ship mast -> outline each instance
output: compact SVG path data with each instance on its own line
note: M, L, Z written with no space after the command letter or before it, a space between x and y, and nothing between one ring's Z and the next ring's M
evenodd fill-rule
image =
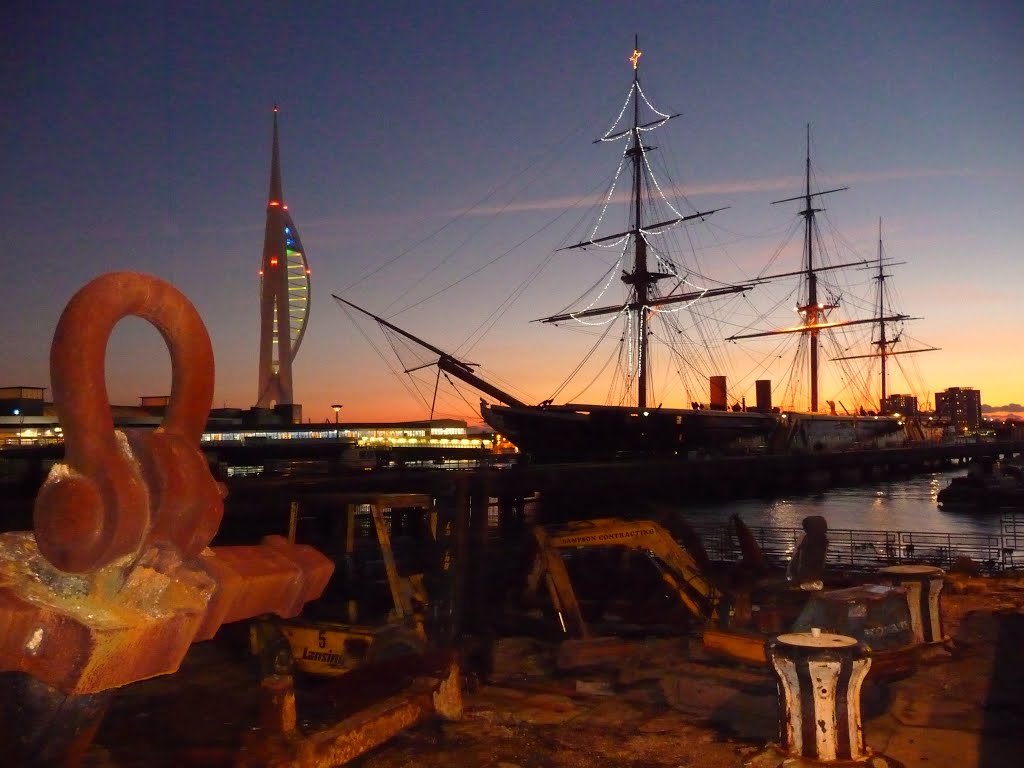
M883 329L880 344L881 353L834 358L833 361L883 356L883 371L885 356L902 353L889 351L889 347L896 342L886 340L884 328L886 323L914 319L902 314L884 316L884 305L880 303L878 313L876 317L838 321L828 320L828 313L839 305L824 303L818 299L817 273L841 268L870 266L870 262L865 260L834 265L816 267L814 248L816 234L815 214L825 209L814 207L813 199L849 188L843 187L812 193L810 186L810 127L808 123L807 130L805 169L805 192L798 196L776 201L772 205L795 201L803 201L803 209L798 214L804 218L803 268L799 271L759 277L753 282L760 283L779 278L800 275L805 278L807 289L807 302L796 308L802 318L800 324L794 327L769 331L732 335L725 340L730 341L795 333L807 336L809 341L810 375L810 412L817 412L819 399L818 385L819 373L819 334L821 330L878 322ZM879 271L883 267L880 256Z
M632 101L632 125L615 133L615 126L594 144L621 139L630 141L624 155L629 159L633 174L630 205L630 227L627 231L596 237L577 243L558 250L581 249L614 241L627 241L633 245L634 256L630 271L624 271L620 279L630 288L625 302L558 314L539 319L534 322L553 323L609 315L635 315L627 341L637 353L637 408L641 410L648 406L648 382L651 376L648 350L649 323L652 312L662 307L751 290L754 282L657 295L654 287L658 281L668 278L684 281L675 273L651 271L647 263L648 245L644 235L659 234L679 224L695 219L703 219L729 206L682 215L674 206L669 205L676 217L649 224L644 224L644 214L646 153L656 148L644 145L641 138L643 132L656 128L681 115L657 113L657 118L646 123L640 123L641 99L650 106L640 89L638 63L642 53L635 38L634 51L629 59L634 69L632 86L626 104ZM528 407L521 400L478 377L472 370L473 364L465 362L356 305L333 294L333 298L372 318L383 328L400 335L437 355L439 359L433 365L505 404L514 407Z
M634 237L634 268L632 277L635 296L633 309L637 315L636 325L638 360L638 394L637 405L639 409L646 408L648 356L647 351L648 301L653 283L659 278L650 274L647 268L646 241L642 235ZM634 182L633 187L633 229L639 233L642 227L642 153L645 149L642 144L639 128L639 71L638 64L640 54L637 35L632 59L634 69L633 92L633 123L631 145L627 152L632 161ZM622 277L628 283L627 274Z
M643 145L641 136L643 131L677 117L679 113L664 116L660 119L644 124L640 123L640 103L641 95L638 63L642 54L636 36L633 53L630 59L634 72L631 92L633 119L631 128L599 138L595 143L617 139L628 134L630 143L625 153L631 163L633 174L631 209L631 228L627 231L588 240L560 250L576 249L628 237L633 244L634 252L632 270L621 275L622 282L629 286L629 296L624 304L599 307L542 318L537 322L554 323L574 319L626 312L635 316L630 343L637 353L637 408L642 410L648 405L649 356L649 319L653 307L749 290L750 285L736 285L657 297L653 288L659 280L678 277L672 273L650 271L647 259L648 254L645 233L654 233L679 223L708 216L725 208L715 209L678 217L652 224L644 225L644 153L656 148Z
M917 349L893 350L893 346L902 340L902 333L898 333L890 340L887 334L887 323L906 320L915 320L919 319L900 314L886 317L885 312L885 278L891 276L884 272L884 265L889 264L899 264L904 262L886 262L884 258L882 235L882 221L880 217L879 222L877 273L875 279L878 283L877 304L877 315L873 321L879 324L879 338L871 343L878 348L878 352L865 355L855 355L832 358L833 361L839 361L878 357L880 361L881 388L879 406L880 412L885 413L887 409L888 392L887 385L887 364L889 356L932 351L938 351L938 347L924 347Z
M805 189L804 195L772 202L772 204L804 200L804 209L798 213L804 218L804 270L807 287L807 303L797 308L803 319L809 341L810 365L810 409L812 413L818 411L818 375L819 325L837 305L819 303L817 292L817 275L814 265L814 252L815 214L825 209L813 207L811 199L849 188L845 187L812 193L810 187L810 126L808 123L806 131Z
M879 348L881 367L881 381L880 412L885 413L887 397L887 361L889 349L886 333L886 324L884 320L884 301L885 297L884 282L886 276L883 269L882 230L882 222L880 217L879 222L878 257L878 273L876 279L878 283L878 304L879 330L879 339L876 343Z

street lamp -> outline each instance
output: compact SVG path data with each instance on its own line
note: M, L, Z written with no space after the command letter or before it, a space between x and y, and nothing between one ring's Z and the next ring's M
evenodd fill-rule
M331 406L335 413L335 421L336 425L338 424L339 414L343 406L339 404L334 404Z

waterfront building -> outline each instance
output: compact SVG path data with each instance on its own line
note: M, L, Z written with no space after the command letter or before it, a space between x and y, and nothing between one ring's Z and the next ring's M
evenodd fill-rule
M270 183L266 217L265 236L260 273L260 310L261 324L256 408L284 412L288 421L295 423L301 422L301 407L294 403L292 365L302 340L308 321L310 309L310 271L303 246L283 198L277 118L278 109L275 105L273 116L273 133Z
M951 387L942 392L937 392L935 396L936 418L946 421L954 427L958 433L974 431L978 430L982 422L981 409L981 392L971 387Z
M892 394L887 396L883 404L883 413L888 414L899 414L905 416L912 416L918 414L918 400L916 396L904 394Z
M216 445L290 442L303 443L341 442L362 447L384 449L418 447L496 450L496 436L489 432L471 432L464 420L443 419L401 422L321 423L294 423L275 418L273 414L260 409L216 408L210 411L201 440L203 448ZM44 400L45 389L33 387L0 387L0 447L29 446L62 443L63 431L52 403ZM111 404L110 408L115 429L154 428L162 423L170 397L162 395L141 397L139 406Z
M292 440L340 440L368 447L389 447L430 446L490 448L493 441L490 435L470 434L466 422L452 419L434 419L408 422L372 422L347 424L313 423L261 428L239 424L209 424L201 439L204 444L223 444L237 442Z
M63 430L52 402L44 399L46 389L41 387L0 387L0 448L57 444L63 442ZM110 405L110 411L115 428L155 428L161 424L168 397L157 398L143 397L140 406ZM154 405L154 400L163 402Z
M44 411L44 398L45 388L37 387L14 386L0 388L0 416L27 417L43 416Z
M464 469L515 451L500 445L496 434L469 430L465 421L445 419L404 422L376 422L337 424L329 422L293 424L253 421L252 410L225 408L212 410L199 445L218 479L252 475L317 475L374 470L392 466ZM62 457L64 434L51 403L43 403L43 415L0 414L0 486L36 488L54 463ZM144 397L145 406L110 406L115 429L154 429L162 423L167 397Z

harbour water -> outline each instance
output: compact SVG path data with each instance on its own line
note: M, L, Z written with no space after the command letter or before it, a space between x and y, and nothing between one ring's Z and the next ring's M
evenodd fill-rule
M749 499L689 506L683 511L686 516L701 522L725 521L733 514L737 514L750 526L799 528L804 517L811 515L823 515L831 527L838 529L928 531L956 534L996 534L1000 533L1002 516L997 513L982 513L944 510L937 505L936 496L954 477L966 474L964 470L948 472L935 472L912 477L838 488L811 494L785 496L771 499Z
M831 541L840 545L848 539L847 550L867 549L883 551L894 557L937 556L948 565L957 554L965 554L981 561L998 562L1000 567L1016 566L1016 553L1024 551L1024 513L943 509L937 504L936 495L955 477L965 474L967 470L953 470L853 486L835 488L817 493L762 499L737 500L726 503L697 504L676 510L706 537L714 530L726 528L730 516L737 514L760 538L768 530L784 551L790 548L800 534L803 518L821 514L828 523Z

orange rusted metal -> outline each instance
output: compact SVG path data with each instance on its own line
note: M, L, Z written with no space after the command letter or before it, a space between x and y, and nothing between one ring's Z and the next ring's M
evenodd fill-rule
M191 642L211 638L222 624L272 612L288 618L321 594L333 570L333 563L314 549L269 536L260 546L208 548L223 516L223 487L216 483L198 446L212 400L214 364L208 333L192 304L170 284L152 276L123 272L101 276L82 288L70 301L58 323L51 351L51 384L65 439L65 462L54 467L36 498L34 532L0 533L0 671L21 671L65 694L93 694L177 669ZM106 392L104 365L107 341L116 323L129 315L143 317L158 328L171 354L172 387L165 419L158 429L115 431Z
M81 289L68 303L55 330L50 359L54 403L64 431L65 451L64 471L50 475L36 498L34 528L41 553L61 571L84 572L99 568L122 556L138 552L147 540L173 542L186 557L198 554L214 537L223 513L222 499L198 446L212 400L215 365L209 337L197 311L175 287L157 278L127 271L100 276ZM172 382L170 400L163 423L155 430L131 430L123 437L114 430L105 383L105 353L110 334L121 319L134 315L148 320L161 332L171 356Z
M429 719L458 720L464 714L459 664L453 651L440 651L424 656L399 659L383 663L389 673L402 666L414 676L405 690L364 707L351 716L322 729L304 733L296 726L296 701L292 678L288 676L270 676L262 682L261 729L248 734L236 762L238 768L324 768L343 765L383 743L401 731Z

